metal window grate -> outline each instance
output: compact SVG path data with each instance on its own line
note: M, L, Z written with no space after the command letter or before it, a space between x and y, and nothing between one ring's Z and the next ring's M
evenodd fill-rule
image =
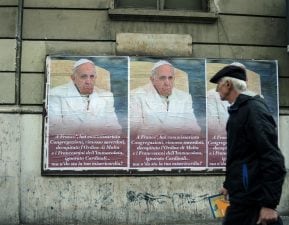
M115 0L115 8L133 8L150 9L158 9L158 1L160 0Z
M164 9L168 9L183 10L190 10L203 11L207 9L207 1L201 0L165 0L164 3Z
M182 10L203 11L208 11L208 0L115 0L115 8L130 8L147 9L168 10Z

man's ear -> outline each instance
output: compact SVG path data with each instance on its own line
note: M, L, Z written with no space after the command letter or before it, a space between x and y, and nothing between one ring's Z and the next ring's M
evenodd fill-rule
M227 80L226 83L227 88L230 90L234 87L233 86L232 81Z
M71 80L75 81L73 80L75 80L75 76L73 75L70 76Z
M230 88L232 84L231 83L229 80L227 80L225 85L229 88L229 86Z
M152 76L150 76L150 81L153 82L154 81L154 77Z

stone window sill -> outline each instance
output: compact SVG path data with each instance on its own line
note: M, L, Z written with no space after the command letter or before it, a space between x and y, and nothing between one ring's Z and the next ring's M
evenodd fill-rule
M159 22L176 22L199 23L214 23L218 18L217 14L213 12L199 12L193 11L177 10L154 10L134 9L109 9L108 14L110 19L115 20L136 21Z

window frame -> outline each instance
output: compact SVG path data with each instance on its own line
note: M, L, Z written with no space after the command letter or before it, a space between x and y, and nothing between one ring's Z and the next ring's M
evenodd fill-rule
M209 10L211 9L209 0L202 0L202 8L206 7L206 11L202 10L195 10L173 9L164 9L165 0L155 0L159 3L156 9L146 8L117 8L117 1L121 0L112 0L111 8L108 11L108 15L111 20L122 21L132 21L155 22L171 22L194 23L215 23L218 18L218 14ZM203 3L207 1L207 4Z

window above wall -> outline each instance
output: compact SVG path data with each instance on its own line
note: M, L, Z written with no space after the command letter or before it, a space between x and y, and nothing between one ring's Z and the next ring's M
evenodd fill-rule
M217 15L213 12L210 11L209 0L113 0L113 5L109 12L109 17L114 20L146 21L150 21L151 22L155 21L174 22L193 22L208 23L212 23L217 20Z

